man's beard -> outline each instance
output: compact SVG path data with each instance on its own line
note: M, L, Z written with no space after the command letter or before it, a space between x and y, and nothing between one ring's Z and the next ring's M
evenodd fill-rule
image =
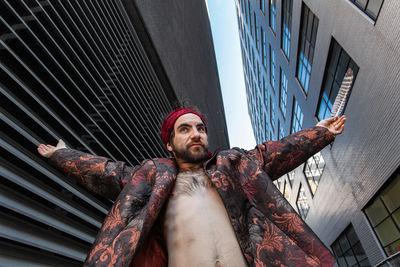
M175 157L180 159L187 163L199 163L204 162L209 159L208 148L203 145L202 144L203 151L200 153L193 153L189 148L183 149L178 148L171 144Z

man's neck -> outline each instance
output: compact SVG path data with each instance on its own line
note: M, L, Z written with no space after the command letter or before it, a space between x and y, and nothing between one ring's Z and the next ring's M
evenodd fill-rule
M200 169L203 167L203 163L191 163L183 162L182 160L178 159L176 159L179 167L179 172L190 171L192 171Z

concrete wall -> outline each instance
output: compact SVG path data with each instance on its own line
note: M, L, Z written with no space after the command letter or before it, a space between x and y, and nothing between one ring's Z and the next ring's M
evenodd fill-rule
M205 114L209 133L209 141L211 150L218 148L228 148L229 144L224 111L215 56L210 27L205 1L191 0L184 1L172 0L136 1L123 1L125 5L136 9L136 16L140 16L144 24L145 29L156 52L172 87L179 101L186 101L199 108L201 112Z

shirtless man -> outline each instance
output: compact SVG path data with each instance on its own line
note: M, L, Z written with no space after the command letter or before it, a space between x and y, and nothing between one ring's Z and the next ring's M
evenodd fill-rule
M167 149L173 154L179 166L179 171L173 193L167 204L164 225L164 234L166 239L168 254L168 262L170 266L247 266L223 203L216 189L205 173L203 168L203 162L208 159L208 144L205 126L197 115L190 113L180 116L175 123L173 137L167 145Z
M258 215L253 218L254 225L246 233L261 231L259 235L254 238L254 244L245 244L236 226L237 222L233 211L228 207L229 201L220 197L224 190L222 184L227 180L217 181L212 171L207 167L210 157L208 149L207 129L204 120L200 114L190 109L184 109L169 115L163 125L163 140L167 148L175 158L178 172L166 202L166 209L162 216L161 225L167 251L166 262L156 264L154 260L146 266L217 266L239 266L258 265L272 263L294 263L287 251L282 252L283 248L279 249L279 244L275 244L276 248L270 251L268 245L272 246L276 240L290 239L284 234L278 234L275 241L265 233L269 228L260 230L256 227L258 222L264 215ZM129 262L118 259L118 255L113 255L114 251L108 250L102 245L98 261L91 261L98 246L95 241L95 245L87 260L87 265L100 264L104 261L105 265L120 265L131 264L144 265L144 260L138 262L133 258L139 258L138 254L139 248L134 247ZM318 248L318 256L306 251L300 256L306 264L328 266L334 263L328 251L321 253L321 248ZM337 135L343 131L345 116L339 119L335 118L322 121L317 125L327 129L330 133L322 132L326 134ZM42 144L38 147L38 152L43 156L49 158L59 149L66 148L64 143L61 139L56 147ZM271 259L272 256L264 253L276 253L276 259ZM291 247L292 243L286 240L284 246ZM250 253L246 245L253 248ZM300 232L309 231L303 227ZM169 117L169 127L165 126ZM215 167L218 169L218 159ZM105 225L109 225L106 218ZM130 227L127 222L125 228ZM104 225L101 231L106 230ZM156 258L161 259L163 254ZM257 243L261 237L262 242ZM129 200L129 195L124 197ZM154 245L151 250L156 250ZM120 201L121 195L116 202ZM230 155L230 159L234 157Z

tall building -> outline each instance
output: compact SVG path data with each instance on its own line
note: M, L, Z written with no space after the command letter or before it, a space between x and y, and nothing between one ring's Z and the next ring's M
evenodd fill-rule
M277 140L289 134L315 125L318 121L328 117L346 71L350 67L354 73L354 80L344 112L348 118L344 132L329 146L292 172L276 181L276 185L291 204L331 250L337 258L339 266L369 266L386 261L398 264L400 247L400 121L399 117L400 107L400 45L400 30L399 1L381 0L340 0L336 1L320 0L236 0L238 23L249 112L257 143L269 140Z
M161 141L160 132L162 120L172 109L174 102L183 100L196 106L206 115L211 149L229 147L226 125L210 28L206 7L204 1L186 1L179 3L167 0L136 1L130 0L96 1L20 1L0 0L0 82L1 100L0 229L0 266L81 266L112 202L90 192L48 164L35 150L40 143L55 144L60 137L71 147L132 165L140 164L143 159L169 156Z

